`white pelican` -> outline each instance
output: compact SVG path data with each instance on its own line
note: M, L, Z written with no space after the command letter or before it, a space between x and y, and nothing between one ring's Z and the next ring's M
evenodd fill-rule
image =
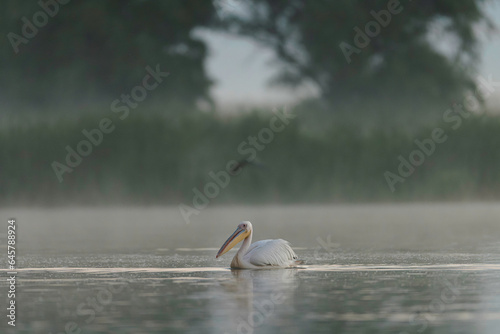
M231 263L231 268L248 269L259 269L282 268L293 267L304 262L299 260L296 254L290 246L289 242L282 239L274 239L262 240L251 244L253 231L252 224L248 221L243 221L238 226L234 233L230 236L222 246L216 256L217 258L227 252L242 240L244 241Z

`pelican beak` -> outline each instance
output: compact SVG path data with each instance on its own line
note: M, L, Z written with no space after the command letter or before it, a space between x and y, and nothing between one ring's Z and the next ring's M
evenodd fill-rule
M216 256L216 258L226 253L227 252L237 244L248 236L250 232L246 230L239 227L235 230L235 231L225 242L220 249Z

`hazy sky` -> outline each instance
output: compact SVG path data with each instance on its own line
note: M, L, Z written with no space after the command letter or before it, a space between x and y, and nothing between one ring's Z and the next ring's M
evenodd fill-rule
M301 91L293 93L287 90L271 87L267 83L276 71L277 67L274 54L271 50L265 49L249 39L245 39L224 34L218 34L206 31L198 31L197 35L202 36L207 42L210 50L210 54L207 64L208 74L217 82L212 90L212 94L219 106L225 109L229 109L233 106L242 104L251 105L266 105L287 104L305 94L314 94L314 90L310 87L306 87ZM480 73L485 76L492 75L494 81L500 81L500 30L491 35L489 39L484 41L483 45L482 62L480 66ZM487 10L493 22L500 28L500 3L489 3ZM490 99L489 103L495 103L500 104L500 92Z

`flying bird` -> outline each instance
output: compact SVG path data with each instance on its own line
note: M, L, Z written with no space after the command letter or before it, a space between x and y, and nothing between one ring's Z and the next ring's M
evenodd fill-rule
M243 159L239 161L231 168L230 173L233 175L235 175L248 165L252 165L258 167L266 167L265 165L261 163L254 160Z
M216 256L217 258L227 252L242 240L244 240L242 245L233 259L231 263L231 268L240 269L260 269L283 268L294 267L303 262L297 256L291 247L289 242L282 239L274 239L262 240L251 244L253 229L252 224L248 221L243 221L238 226L234 233L230 236L222 246Z

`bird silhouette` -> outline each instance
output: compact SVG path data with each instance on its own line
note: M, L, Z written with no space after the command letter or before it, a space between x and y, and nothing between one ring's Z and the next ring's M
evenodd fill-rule
M257 162L254 160L243 159L239 161L238 160L237 164L230 169L231 174L235 175L237 173L247 166L250 165L258 167L266 167L265 165L259 162Z

